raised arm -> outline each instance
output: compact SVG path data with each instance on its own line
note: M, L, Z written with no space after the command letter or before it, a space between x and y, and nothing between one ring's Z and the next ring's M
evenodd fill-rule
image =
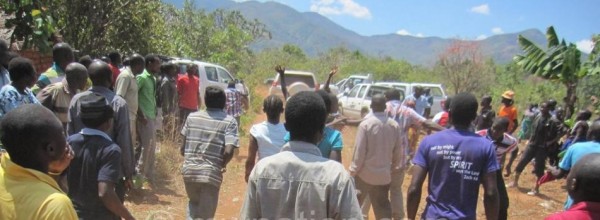
M285 81L285 67L280 66L282 65L277 65L275 68L276 71L279 75L279 79L281 87L281 90L284 97L284 101L287 100L288 96L288 94Z
M329 73L328 77L325 84L324 89L326 92L331 93L330 88L330 83L333 76L337 73L338 69L338 67L336 66L334 66Z

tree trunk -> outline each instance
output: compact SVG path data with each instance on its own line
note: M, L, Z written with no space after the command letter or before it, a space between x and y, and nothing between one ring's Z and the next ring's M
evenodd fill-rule
M577 100L577 95L576 91L578 83L577 81L575 82L567 83L566 85L567 89L566 96L564 100L565 104L565 119L570 119L574 113L575 108L575 104Z

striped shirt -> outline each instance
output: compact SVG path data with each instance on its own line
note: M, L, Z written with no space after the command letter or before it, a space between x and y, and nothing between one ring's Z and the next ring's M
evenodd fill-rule
M503 137L502 141L498 142L493 140L492 139L488 134L488 129L486 129L475 132L481 136L486 137L487 139L492 141L496 149L496 155L498 163L501 164L502 159L503 155L510 153L516 149L518 143L517 139L513 137L509 134L508 133L504 133L504 137Z
M39 92L36 97L41 103L43 105L52 111L59 119L62 122L65 129L68 121L68 110L72 99L75 94L71 93L68 89L68 84L65 78L63 81L49 85Z
M228 114L234 117L237 117L241 116L242 110L242 105L241 107L242 99L240 93L237 89L233 88L229 88L225 91L226 93L226 109Z
M184 159L182 170L184 181L189 182L199 182L211 184L219 187L222 181L223 156L225 145L232 145L237 148L239 146L238 141L238 126L236 120L221 109L207 108L207 111L199 111L192 113L188 116L181 132L181 134L185 136Z

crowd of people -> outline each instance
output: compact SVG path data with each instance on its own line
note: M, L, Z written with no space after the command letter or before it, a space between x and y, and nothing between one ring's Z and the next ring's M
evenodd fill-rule
M590 121L592 113L586 110L579 112L574 123L569 125L555 99L530 105L519 122L514 92L509 90L502 94L498 113L494 111L493 96L483 96L479 103L473 94L460 93L446 99L441 112L429 119L433 102L427 90L419 87L402 101L400 91L392 88L381 94L373 95L369 108L361 119L349 119L338 114L338 97L331 93L328 84L339 69L332 68L324 90L299 92L288 98L285 80L285 67L276 66L284 98L273 95L264 98L262 108L268 120L253 125L249 131L248 155L245 166L246 193L240 219L365 219L372 207L376 219L475 219L480 185L482 189L486 219L508 219L509 198L506 187L516 187L526 166L533 162L536 181L528 195L537 195L545 182L566 177L568 196L564 212L551 215L546 219L600 219L600 120ZM182 74L179 66L162 60L159 56L133 54L122 60L121 54L114 52L98 59L83 55L77 63L72 48L64 42L53 46L53 65L40 75L28 59L9 52L6 42L0 40L0 79L3 84L0 93L0 133L3 152L0 162L0 219L135 219L123 204L127 191L134 188L133 179L156 183L155 161L158 129L164 134L177 133L183 137L179 152L184 157L181 172L188 200L187 219L213 219L218 205L220 188L229 163L241 146L239 140L240 118L247 104L246 95L236 89L236 82L229 82L227 88L207 86L203 97L199 97L198 66L189 63ZM347 168L342 165L343 126L357 124L352 160ZM417 218L424 183L427 178L427 194L424 212ZM402 187L407 171L412 175L405 202ZM422 131L428 134L421 140L417 137ZM504 177L514 180L505 186ZM525 146L519 155L519 143ZM514 171L511 164L519 159Z

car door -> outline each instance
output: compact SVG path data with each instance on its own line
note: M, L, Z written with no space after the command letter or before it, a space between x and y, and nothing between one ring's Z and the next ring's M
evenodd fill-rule
M343 116L352 117L353 111L351 107L351 103L356 97L360 88L361 87L355 87L351 90L345 95L339 98L339 101L341 105L340 108L342 111Z
M431 108L431 112L430 115L434 115L442 111L441 101L446 99L445 93L444 92L441 87L442 86L437 86L433 85L435 86L424 86L425 89L430 89L430 94L433 98L433 104Z
M358 94L350 100L350 110L351 108L350 114L353 116L351 117L360 118L360 113L362 106L363 108L363 103L365 95L370 86L371 85L361 85L355 87L359 87Z

